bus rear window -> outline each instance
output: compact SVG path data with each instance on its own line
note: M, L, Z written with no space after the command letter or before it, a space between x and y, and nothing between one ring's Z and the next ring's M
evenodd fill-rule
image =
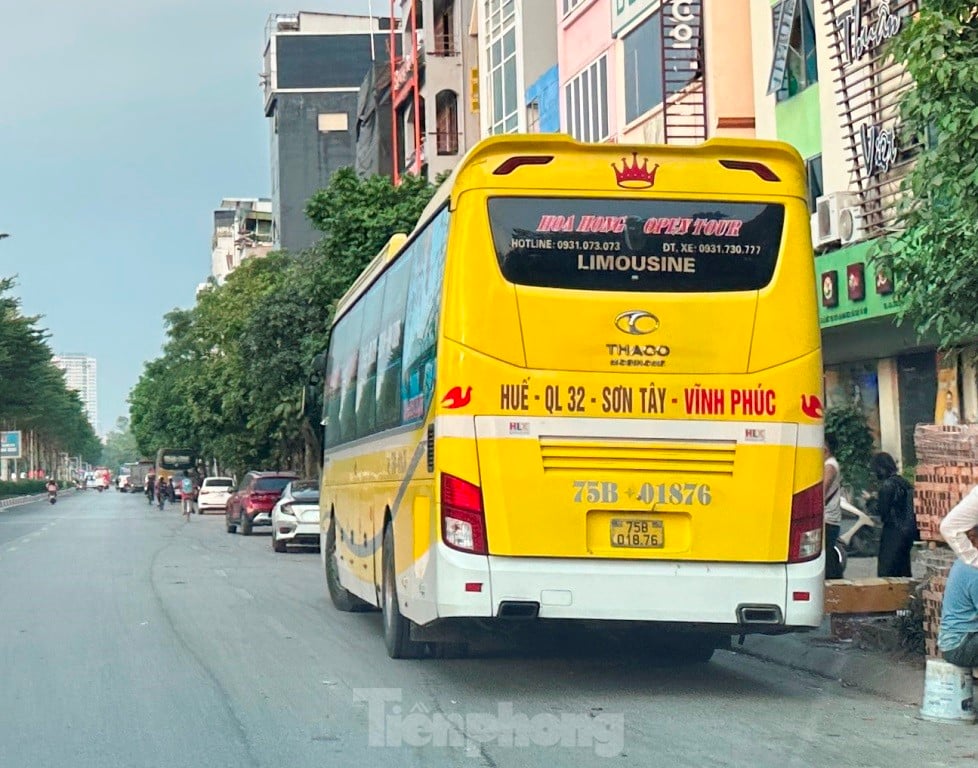
M660 292L715 292L757 290L769 284L776 266L784 224L784 208L781 204L694 200L499 197L488 200L488 211L496 254L504 277L514 284L540 287L611 291Z

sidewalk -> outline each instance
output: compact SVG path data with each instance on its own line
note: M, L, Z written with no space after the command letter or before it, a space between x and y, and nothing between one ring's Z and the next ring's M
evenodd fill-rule
M829 623L827 618L822 627L809 633L775 636L753 635L747 636L743 646L738 646L734 637L733 651L840 682L845 685L898 702L920 706L924 688L924 658L902 659L896 654L880 651L860 650L852 641L837 641L832 638L829 631Z
M743 646L737 646L737 638L733 638L733 650L777 664L841 682L845 685L898 702L920 706L923 697L925 665L925 657L907 657L899 653L879 650L862 650L854 642L837 640L832 637L827 615L821 627L808 633L774 636L748 635ZM874 576L876 572L876 558L849 559L846 571L847 579ZM916 562L914 576L918 576Z

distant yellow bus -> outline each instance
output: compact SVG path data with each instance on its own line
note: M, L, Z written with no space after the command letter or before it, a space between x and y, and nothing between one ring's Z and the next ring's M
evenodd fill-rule
M705 661L734 634L790 631L819 626L823 614L822 368L804 164L788 144L748 140L712 140L695 147L584 145L558 135L492 137L472 149L441 188L408 238L390 242L338 304L327 358L321 536L325 573L333 603L341 610L381 608L387 652L395 659L459 648L488 622L520 618L638 622L674 634L690 660Z

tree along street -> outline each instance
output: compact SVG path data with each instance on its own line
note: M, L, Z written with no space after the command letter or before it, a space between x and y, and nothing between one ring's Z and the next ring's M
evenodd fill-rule
M499 643L466 660L391 661L384 652L379 614L339 614L328 603L318 552L272 553L268 536L229 536L219 514L183 521L175 505L159 511L138 494L87 492L62 495L57 504L35 503L0 512L0 680L0 750L5 765L38 767L225 766L592 766L596 764L702 766L903 766L971 764L974 753L972 730L919 721L916 709L844 689L837 684L729 652L718 652L709 665L671 668L604 633L534 633L521 644Z

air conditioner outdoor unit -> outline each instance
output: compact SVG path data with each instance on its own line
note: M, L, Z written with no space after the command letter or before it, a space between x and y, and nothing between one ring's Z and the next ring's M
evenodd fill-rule
M831 245L841 242L840 223L840 213L847 208L854 207L857 202L853 194L845 192L835 192L816 199L816 210L812 217L812 236L813 244L816 249L823 249Z
M842 209L839 214L839 230L840 240L842 245L847 245L861 241L866 238L866 232L861 207L854 205Z

